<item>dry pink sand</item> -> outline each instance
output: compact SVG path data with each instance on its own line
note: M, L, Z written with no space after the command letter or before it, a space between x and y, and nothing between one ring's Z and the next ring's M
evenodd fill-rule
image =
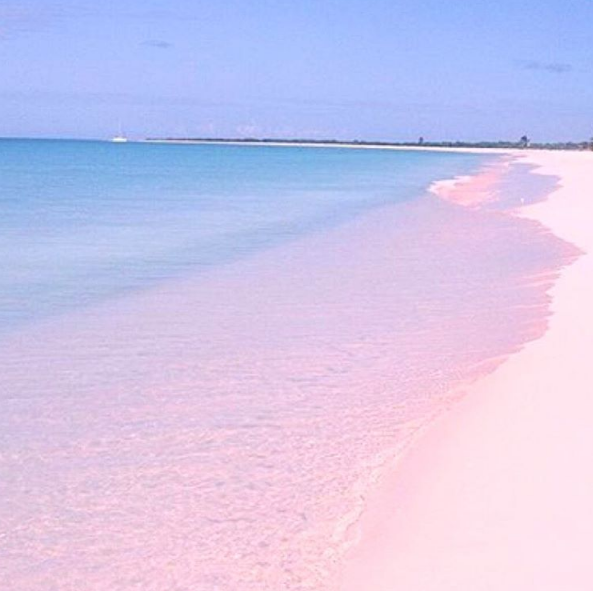
M541 172L561 176L561 186L547 201L522 210L519 214L539 220L556 234L583 249L584 255L564 270L552 291L553 313L546 336L531 343L488 376L471 386L463 401L425 433L370 500L362 525L362 540L349 557L342 586L343 591L420 591L551 590L590 591L593 587L593 428L593 383L591 377L591 356L593 341L593 153L525 153L524 160L540 167Z

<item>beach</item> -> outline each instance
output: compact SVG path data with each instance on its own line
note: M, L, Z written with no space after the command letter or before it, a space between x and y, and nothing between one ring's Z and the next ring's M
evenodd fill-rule
M159 250L159 278L95 300L93 276L73 275L88 303L27 320L2 336L0 356L3 501L0 507L0 571L10 590L46 591L194 588L213 590L312 590L405 588L406 578L392 566L414 564L398 544L411 544L427 527L421 517L435 513L419 484L438 475L439 464L429 454L456 441L446 432L435 446L430 443L445 424L470 424L458 415L473 399L479 408L481 378L501 372L547 334L552 289L562 268L576 260L580 252L560 230L556 237L537 219L514 213L525 203L544 209L556 200L542 201L558 185L557 158L584 158L588 155L512 153L413 154L389 150L344 151L315 148L126 145L128 163L119 170L120 146L36 145L24 148L23 178L29 178L29 149L39 151L42 162L62 151L67 167L48 168L59 189L80 169L82 188L95 162L118 174L93 173L122 197L108 202L72 188L51 214L63 223L62 212L82 203L92 212L93 245L109 244L115 253L130 252L128 238L151 233L149 259L133 240L140 265L108 258L97 278L103 286L114 270L115 280L156 270L152 248L169 245L172 228L186 227L183 237L221 226L227 208L274 222L262 236L276 238L261 248L262 227L232 244L234 222L218 242L188 243L181 253ZM73 256L73 270L88 270L87 243L65 225L56 262L63 267L63 252ZM215 201L210 197L231 170L250 188L242 202L240 186L232 185ZM196 207L200 186L194 170L210 162L203 175L213 179ZM309 223L276 218L277 195L283 196L284 209ZM59 283L55 290L62 304L79 293ZM161 201L161 175L167 172L169 201ZM113 227L125 229L125 242L114 244ZM420 547L416 555L424 567L431 549ZM170 220L162 210L174 204L181 212ZM38 244L49 261L53 241ZM282 164L270 178L266 173L279 159ZM537 175L538 157L550 161ZM400 516L418 519L402 527ZM220 204L220 216L212 218L213 205ZM178 273L196 258L202 263ZM225 257L212 256L219 244ZM82 160L72 168L72 152ZM238 256L225 256L232 245Z
M593 584L593 567L590 556L593 522L590 503L593 496L593 433L590 427L593 404L591 399L590 352L593 347L593 317L590 304L593 293L593 208L591 204L593 153L527 152L519 158L538 167L539 172L560 176L560 185L546 201L518 210L517 215L541 222L556 235L577 246L583 254L563 269L550 292L552 314L544 335L510 357L492 373L463 389L461 401L428 429L398 464L394 465L367 504L368 509L362 520L361 543L350 553L342 582L342 590L473 591L548 589L589 590Z
M152 0L102 3L88 0L5 0L0 3L0 43L4 81L0 93L0 591L593 591L593 407L590 353L593 349L593 140L591 136L593 1L403 2L297 2Z

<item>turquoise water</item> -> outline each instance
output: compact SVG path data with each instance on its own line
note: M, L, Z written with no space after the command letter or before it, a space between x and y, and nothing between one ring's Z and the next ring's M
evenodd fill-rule
M0 333L34 320L80 307L126 291L139 289L188 272L202 271L341 222L375 207L409 200L423 194L428 184L437 179L474 170L488 158L469 154L256 146L117 144L103 142L0 140L0 258L3 263L0 278Z

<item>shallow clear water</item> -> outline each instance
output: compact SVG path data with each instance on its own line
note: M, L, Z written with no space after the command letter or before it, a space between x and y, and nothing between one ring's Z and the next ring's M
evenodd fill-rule
M486 159L474 156L346 150L148 146L133 147L75 143L31 145L17 145L20 165L13 164L13 198L21 187L29 187L2 222L23 247L2 256L14 275L4 276L3 314L12 309L12 331L2 335L0 353L0 580L6 589L22 591L338 591L340 567L355 534L368 489L415 432L451 402L453 388L484 373L545 329L549 300L546 292L558 268L575 253L535 222L510 216L502 208L464 208L426 195L426 185L436 178L466 174ZM98 159L109 174L90 183ZM22 161L36 162L30 179ZM524 193L512 192L513 207Z
M99 142L0 140L0 329L0 333L25 322L87 304L121 292L142 288L171 277L221 264L348 219L371 208L418 197L431 181L446 175L453 169L468 173L485 159L472 155L437 155L429 153L360 150L199 145L114 144Z

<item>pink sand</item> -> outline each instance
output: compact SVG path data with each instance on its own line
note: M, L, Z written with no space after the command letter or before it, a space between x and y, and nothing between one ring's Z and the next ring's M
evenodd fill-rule
M593 348L593 174L593 153L525 153L524 160L539 166L542 173L560 175L562 185L546 202L521 210L521 215L541 221L557 235L580 247L586 254L564 270L552 291L554 313L545 336L529 345L467 391L467 396L421 438L368 502L369 509L362 521L362 541L351 553L343 576L342 591L420 591L551 590L590 591L593 587L593 561L590 557L593 537L593 453L591 355Z

